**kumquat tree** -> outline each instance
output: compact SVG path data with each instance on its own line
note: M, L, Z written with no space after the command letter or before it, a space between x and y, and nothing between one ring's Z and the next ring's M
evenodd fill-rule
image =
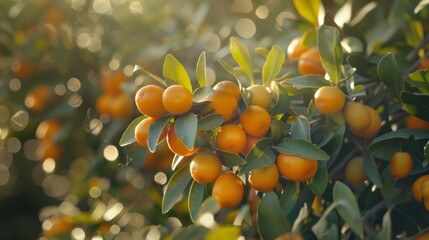
M280 1L204 1L74 0L63 1L33 0L0 3L5 24L1 24L0 43L1 82L0 96L0 209L5 217L0 216L0 234L5 239L187 239L262 239L266 240L337 239L429 239L429 2L413 0L361 1L342 0L334 1L306 0ZM33 202L37 217L15 217L23 212L17 201ZM34 231L27 235L11 231L30 223ZM33 182L29 190L21 190L29 182Z

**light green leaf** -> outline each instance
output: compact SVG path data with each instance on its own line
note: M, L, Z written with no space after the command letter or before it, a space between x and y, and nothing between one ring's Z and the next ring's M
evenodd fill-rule
M293 139L285 141L279 143L277 146L273 147L281 153L295 155L307 158L318 160L328 160L331 158L328 154L312 143L308 141L301 139Z
M245 45L241 43L237 38L231 37L230 42L230 51L232 56L236 62L250 81L251 84L254 84L253 65L251 56L249 51Z
M397 62L393 54L392 53L388 53L381 59L377 67L377 69L378 75L380 79L385 85L388 88L392 95L400 99L400 96L401 92L405 90L405 81L402 79Z
M163 85L165 86L166 85L166 81L158 76L154 74L153 74L137 65L135 65L133 73L140 71L141 71L146 75L162 84Z
M285 60L285 53L281 47L274 45L271 49L269 53L263 66L262 74L263 82L267 87L271 80L275 79L280 72L281 69Z
M262 239L274 239L278 236L286 232L290 232L290 225L280 206L279 200L276 194L272 191L264 194L260 201L258 208L258 227L260 235L261 235Z
M189 169L189 163L185 165L180 169L174 173L167 184L162 201L162 213L164 214L166 213L181 199L184 192L189 183L192 179Z
M342 202L336 208L338 212L341 217L360 238L363 238L363 224L361 220L361 215L357 201L352 191L343 182L337 181L334 186L333 191L333 198L334 202Z
M272 89L275 94L277 95L275 104L272 107L269 111L271 115L281 114L286 112L289 108L290 104L290 97L289 97L287 89L279 83L276 83L272 85Z
M163 69L163 74L164 78L167 78L185 87L191 92L193 92L193 91L190 79L188 74L183 66L173 55L169 54L168 54L165 59Z
M315 26L315 27L318 26L318 15L321 2L320 0L293 0L294 5L300 15Z
M196 68L196 74L197 80L200 86L202 87L206 85L206 56L205 52L202 52L198 59L197 65Z
M416 87L423 93L429 95L429 70L424 70L422 71L416 71L408 75L407 79L410 84Z
M197 133L198 121L197 115L191 112L190 112L186 114L177 118L174 125L174 129L179 138L185 145L189 150L193 150Z
M291 138L294 139L301 139L311 142L310 127L308 120L304 118L298 117L292 124L290 132L291 132Z
M400 94L400 98L404 107L407 112L419 118L428 122L429 122L429 95L418 94L406 91L404 91Z
M165 128L169 122L172 117L173 116L166 116L153 122L149 129L148 145L148 149L152 152L155 152L157 146L159 141L159 137L161 136L162 132Z
M236 240L241 234L240 228L237 226L222 226L212 230L205 236L204 240L220 240L218 239L227 240Z
M415 48L416 47L421 43L424 37L424 33L422 23L421 21L414 20L410 18L411 19L407 19L405 23L406 25L404 28L406 41L408 45L409 45Z
M292 233L300 233L301 227L303 221L308 218L309 214L308 207L306 203L304 203L304 205L300 210L298 215L293 224L292 229Z
M189 192L188 199L188 207L191 219L194 223L198 220L199 212L202 202L203 202L205 185L199 183L195 181L193 181Z
M341 78L342 51L342 49L338 28L325 25L322 25L318 31L318 37L317 42L319 51L323 66L330 77L331 82L338 86L339 81Z
M138 124L144 119L147 117L145 116L141 116L133 120L123 133L119 142L119 144L122 148L123 147L130 144L135 142L136 141L135 136L135 129Z

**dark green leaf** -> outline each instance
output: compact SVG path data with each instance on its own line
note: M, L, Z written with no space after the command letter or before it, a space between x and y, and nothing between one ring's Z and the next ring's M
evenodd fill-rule
M315 26L318 26L318 17L321 0L293 0L294 5L300 15L308 21Z
M321 196L324 192L327 186L328 180L328 172L326 162L320 161L318 163L318 167L317 171L315 175L311 180L309 184L309 186L315 195Z
M190 225L187 227L176 228L172 234L171 235L173 240L197 240L204 239L204 238L210 230L210 229L204 227L199 225Z
M374 159L368 152L362 152L362 155L364 159L364 165L363 163L364 170L366 174L372 183L373 183L378 187L381 189L383 186L381 177Z
M201 87L206 85L206 61L205 52L202 52L198 59L197 65L196 68L196 74L197 80L199 84Z
M377 65L374 63L368 61L364 56L356 54L350 54L346 59L348 64L354 68L356 69L356 73L364 77L370 78L374 78L372 77L377 74Z
M404 107L408 113L409 113L416 116L421 119L429 122L429 95L416 94L409 92L405 91L401 93L400 98Z
M193 92L193 91L190 79L188 74L183 66L173 55L169 54L168 54L165 59L165 60L163 68L163 72L164 78L167 78L185 87L191 92Z
M272 119L271 124L271 133L270 131L271 138L274 142L277 141L284 135L286 127L286 123L283 121L275 119Z
M248 154L245 159L246 163L240 170L239 175L245 174L246 173L253 169L265 167L267 167L271 165L275 162L276 158L275 154L274 153L271 149L271 140L269 139L260 139L262 140L258 141Z
M186 164L180 169L174 173L167 184L162 201L162 213L164 214L166 213L181 199L185 189L188 185L192 178L190 174L189 168L189 164Z
M407 79L410 84L413 85L418 88L421 92L425 94L429 94L429 70L425 70L423 71L416 71L408 75Z
M198 124L198 129L202 131L209 131L214 129L222 125L223 121L223 116L219 114L209 114L199 119Z
M273 192L267 192L261 199L258 208L258 226L259 232L263 240L264 239L274 239L278 236L286 232L290 232L290 225L280 206L280 204L277 195Z
M358 204L356 199L352 191L343 182L337 181L334 186L333 193L333 200L337 202L341 202L341 204L337 206L337 210L342 219L349 225L352 230L362 238L363 238L363 225L361 220L361 216Z
M223 166L230 167L239 166L245 164L246 162L244 159L237 154L230 152L226 152L218 150L216 150L216 154L218 155L221 160Z
M171 118L171 116L166 116L153 122L149 129L148 146L148 147L151 152L155 152L157 146L162 132L165 128L169 122Z
M400 99L400 95L403 90L404 92L405 86L405 81L402 79L400 71L396 60L394 55L391 53L389 53L384 56L383 57L380 61L377 68L379 79L384 83L391 93L391 94L399 99Z
M323 66L330 77L331 83L332 81L336 86L341 78L342 51L342 45L341 47L339 32L337 28L325 25L321 25L318 31L318 37L317 42L319 51Z
M300 191L299 184L298 182L288 181L286 185L284 186L283 191L280 197L280 202L283 212L286 216L293 210L297 201Z
M282 142L273 148L277 150L281 153L295 155L307 158L318 160L328 160L331 158L328 154L312 143L301 139L293 139Z
M248 78L253 85L254 82L253 69L253 65L251 56L249 51L245 45L241 43L237 38L231 37L230 42L230 51L232 56L236 62Z
M382 230L376 234L376 240L380 240L391 239L392 227L391 216L389 211L387 211L383 217L382 224Z
M301 232L301 226L305 220L309 217L309 213L307 204L304 203L304 206L301 208L297 217L293 223L292 230L293 233L297 233Z
M330 141L335 135L335 134L329 127L323 126L318 128L317 128L312 135L312 142L314 142L317 146L322 147Z
M262 78L265 85L269 84L271 80L275 79L280 72L281 69L283 65L285 58L285 54L283 50L283 49L278 46L274 45L271 49L263 66L262 74Z
M281 114L286 112L289 108L290 102L290 98L289 96L286 88L280 84L273 84L272 90L276 93L277 97L276 98L276 102L273 106L269 111L271 115Z
M195 140L197 134L198 120L197 115L191 112L190 112L185 115L181 116L175 120L174 129L175 130L178 136L188 149L191 150L194 148Z
M133 120L123 133L119 142L119 145L122 147L130 144L135 142L136 141L135 136L135 129L138 124L144 119L147 117L145 116L141 116Z
M304 118L298 117L297 117L295 121L292 123L291 130L291 138L294 139L301 139L306 141L311 142L310 130L310 126L308 120Z
M330 85L328 81L322 76L318 75L304 75L302 76L285 79L282 83L290 84L295 88L299 90L304 89L317 89L323 86L327 86Z
M399 129L396 131L387 133L377 137L373 140L373 146L381 143L384 141L391 139L409 139L411 135L417 140L428 138L429 138L429 130L413 129Z
M188 201L188 207L190 215L192 221L195 222L198 220L199 212L201 205L203 201L205 185L199 183L195 181L193 181L189 192Z

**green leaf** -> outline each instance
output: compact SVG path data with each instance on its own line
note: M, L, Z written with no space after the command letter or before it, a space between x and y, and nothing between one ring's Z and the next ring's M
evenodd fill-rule
M290 132L291 132L291 138L294 139L301 139L306 141L311 142L310 130L310 126L308 120L304 118L298 117L297 117L295 121L292 124Z
M247 164L243 165L239 172L239 176L246 173L253 169L271 166L275 161L276 157L274 153L271 149L271 140L269 139L260 139L255 145L248 154L245 159L246 163Z
M166 81L160 77L154 74L153 74L137 65L135 65L134 69L134 73L140 71L141 71L148 76L153 79L157 81L163 85L165 86L166 85Z
M189 183L192 179L189 169L189 163L185 165L180 169L174 173L167 184L162 201L162 213L164 214L168 212L182 197L184 191Z
M377 69L378 75L380 79L385 85L391 93L391 94L399 99L400 99L400 95L403 90L404 92L405 86L405 81L402 79L400 70L399 69L397 62L394 55L391 53L389 53L384 56L383 56L378 65Z
M318 163L318 167L317 171L315 175L311 180L309 184L309 186L314 194L321 196L324 192L327 186L328 180L328 172L326 162L320 161Z
M374 158L367 152L365 151L361 153L364 159L364 165L363 163L364 170L366 174L372 183L373 183L378 187L381 189L383 188L382 180L376 164Z
M237 226L222 226L211 230L205 237L204 240L216 240L220 239L227 240L236 240L241 234L240 228Z
M331 82L332 82L337 86L341 77L342 51L342 47L340 41L339 32L337 28L325 25L322 25L318 31L318 37L317 42L319 51L323 66L330 77Z
M196 89L193 94L193 99L197 104L202 103L199 101L205 100L203 99L207 97L214 92L213 88L211 87L205 86Z
M183 66L173 55L169 54L168 54L165 59L165 60L163 68L163 74L164 78L167 78L185 87L191 92L193 92L193 91L190 79L188 74Z
M363 238L363 224L361 220L361 216L358 204L356 198L351 190L343 182L337 181L334 186L333 191L333 197L334 201L341 202L341 204L337 206L337 210L342 219L349 225L352 230L360 236L360 238Z
M194 223L198 220L200 207L203 201L204 195L205 185L199 183L195 181L193 181L189 192L188 199L188 206L189 212L191 219Z
M258 208L258 226L259 232L263 240L264 239L274 239L278 236L286 232L290 232L290 225L280 206L279 200L276 194L272 191L264 194L260 201Z
M236 62L248 78L249 79L251 84L254 85L253 65L251 56L249 51L245 45L241 43L237 38L231 37L230 42L230 51L232 56Z
M376 238L374 239L379 240L392 239L391 237L392 229L392 225L391 216L389 211L388 211L384 214L382 222L382 230L376 234Z
M232 224L236 226L242 225L243 221L243 220L250 225L252 225L252 217L249 204L245 204L241 206L238 213L235 218Z
M206 56L205 52L202 52L198 59L197 65L196 68L196 74L197 80L199 84L201 87L206 86Z
M209 131L214 129L222 125L223 121L223 116L219 114L209 114L199 119L198 124L198 129L202 131Z
M179 138L185 145L189 150L193 150L197 133L198 121L197 115L191 112L190 112L186 114L177 118L174 125L174 129Z
M175 154L172 161L171 169L174 171L175 171L177 167L180 163L185 157L177 154Z
M305 203L304 202L304 206L301 208L297 217L293 223L292 229L292 233L300 233L301 231L301 226L304 220L308 218L309 217L309 213L307 204Z
M377 64L368 61L365 57L360 54L350 54L346 59L347 63L351 66L356 69L356 73L364 77L370 78L374 78L372 77L377 74Z
M410 84L418 88L421 92L425 94L429 94L429 70L425 70L421 71L416 71L408 75L407 79Z
M272 89L276 94L276 101L272 108L269 111L271 115L281 114L286 112L289 108L290 104L290 97L289 97L287 89L285 87L278 83L272 85Z
M266 85L267 87L271 80L275 79L280 72L281 69L285 60L285 53L281 47L274 45L271 49L263 66L262 73L262 78L265 85Z
M294 5L300 15L308 21L315 26L318 26L318 15L321 1L319 0L293 0Z
M424 37L424 33L422 23L421 21L414 20L410 18L405 21L406 26L403 28L405 32L405 36L407 44L415 48L416 47L422 42Z
M145 116L141 116L133 120L123 133L119 142L119 144L122 148L123 147L130 144L135 142L136 141L135 136L135 129L138 124L144 119L147 117Z
M227 152L218 150L216 150L216 154L218 155L221 160L223 166L230 167L239 166L245 164L246 162L244 159L237 154L231 152Z
M317 127L312 136L312 142L314 142L317 146L322 147L331 141L335 135L335 133L328 127L326 126L322 126L318 128Z
M304 75L302 76L285 79L282 83L290 84L291 85L295 88L299 90L306 89L317 89L323 86L327 86L330 85L328 81L322 76L318 75Z
M204 227L199 225L189 225L188 227L184 227L176 228L171 235L172 239L177 240L195 240L204 239L204 238L210 231L210 229Z
M169 122L172 117L173 116L166 116L153 122L149 129L148 145L148 149L152 152L155 152L157 146L159 141L159 137L161 136L162 132L165 128Z
M404 107L407 112L411 114L416 116L421 119L429 122L429 95L417 94L405 91L401 93L400 98Z
M328 154L312 143L308 141L301 139L293 139L285 141L284 141L274 147L277 150L281 153L295 155L307 158L318 160L328 160L331 158Z
M270 130L271 129L270 133L270 137L273 141L274 142L278 141L284 135L286 127L286 123L283 121L277 119L273 119L272 118Z
M294 208L298 198L300 191L299 184L298 182L288 181L286 185L283 188L283 190L280 197L280 202L283 213L287 216Z

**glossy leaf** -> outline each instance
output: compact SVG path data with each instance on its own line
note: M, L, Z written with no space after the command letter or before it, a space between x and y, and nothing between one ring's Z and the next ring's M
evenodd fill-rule
M393 239L391 238L392 230L392 224L391 215L389 211L388 211L384 214L382 222L382 230L376 234L376 238L374 239L378 240Z
M367 152L362 152L362 155L364 159L364 165L363 163L364 170L370 181L380 188L383 188L382 180L376 164L374 158Z
M320 0L293 0L294 5L300 15L308 21L315 26L318 26L318 18L319 10L321 2Z
M290 140L284 141L280 143L276 146L274 148L281 153L295 155L307 158L318 160L328 160L331 158L328 154L312 143L308 141L301 139L292 139Z
M274 84L272 88L272 89L276 94L276 101L272 108L269 111L271 115L281 114L287 112L288 108L289 110L290 102L290 98L288 94L288 92L286 88L280 84Z
M166 116L153 122L149 129L148 148L151 152L154 152L155 151L159 141L159 138L162 132L166 127L172 117L170 116Z
M198 119L196 114L190 112L190 113L187 114L180 117L176 119L174 126L174 130L175 130L178 136L189 150L192 150L194 147L196 136L197 135Z
M361 216L358 204L354 195L352 191L343 182L337 181L334 186L333 191L333 197L334 201L340 202L343 204L338 205L336 208L338 212L341 217L350 227L355 233L363 239L363 224L361 220Z
M177 167L178 167L181 162L185 157L177 154L175 154L172 161L171 169L174 171L175 171Z
M193 181L189 192L188 199L188 207L190 215L192 221L195 222L198 220L199 212L204 196L205 185L199 183L195 181Z
M404 107L408 113L409 113L416 116L421 119L429 122L429 95L417 94L406 91L405 91L401 93L400 98Z
M119 142L119 144L122 148L123 147L130 144L135 142L136 141L135 136L135 129L138 124L144 119L147 117L145 116L141 116L139 117L138 117L131 122L123 133Z
M305 203L304 202L304 206L301 208L297 217L293 223L292 230L293 233L297 233L301 232L301 226L305 219L306 219L309 217L309 213L307 204Z
M330 78L330 79L336 86L341 78L342 51L342 45L341 47L339 32L337 28L325 25L322 25L318 31L318 37L317 42L320 55L323 65Z
M385 85L391 93L394 96L400 99L400 95L403 90L404 92L405 86L405 82L403 79L396 60L394 55L391 53L389 53L383 56L378 65L377 69L378 75L380 79Z
M210 114L203 117L198 120L198 129L202 131L209 131L214 129L222 125L223 121L223 116L219 114Z
M246 46L237 39L233 37L231 37L230 42L230 51L232 56L236 62L248 78L250 81L250 83L254 83L253 66L252 59L249 51Z
M255 144L255 145L247 155L245 161L247 162L242 167L239 172L239 175L245 174L251 170L258 168L267 167L271 165L275 162L276 157L274 153L271 149L271 140L269 139L262 139Z
M408 75L407 79L410 84L418 88L421 92L425 94L429 94L429 70L426 70L422 71L416 71Z
M175 240L183 240L200 239L204 239L205 236L209 233L210 229L207 228L200 225L190 225L186 227L176 228L176 229L171 235L171 237Z
M314 194L317 195L321 196L324 192L327 186L328 182L328 172L326 162L320 161L318 163L318 168L316 173L313 177L309 183L309 186Z
M206 86L206 56L205 52L202 52L198 59L198 60L196 68L196 77L198 82L201 87L204 86Z
M152 73L137 65L135 65L133 73L134 71L134 73L140 71L141 71L146 75L162 84L163 85L165 86L166 85L166 81L160 77Z
M180 169L174 173L168 182L162 200L162 213L164 214L168 212L182 197L184 191L188 185L192 178L189 171L189 164L186 164Z
M301 139L306 141L311 142L310 130L310 126L308 120L304 118L298 117L297 117L295 121L292 124L290 132L291 132L291 138L294 139Z
M292 78L289 78L285 79L282 83L290 84L295 88L299 90L306 89L317 89L323 86L327 86L330 85L328 81L322 76L318 75L305 75L303 76L296 77Z
M164 78L167 78L185 87L191 92L193 91L190 79L188 74L183 66L173 55L169 54L168 54L165 59L164 65L163 68L163 74Z
M278 236L286 232L290 232L290 225L286 217L280 207L280 204L277 195L273 192L267 192L261 199L258 208L258 229L262 239L274 239Z
M279 140L285 133L286 127L286 123L283 121L275 119L272 119L271 123L271 127L270 137L274 142Z
M281 194L280 198L280 202L282 209L283 213L287 216L293 210L298 199L298 198L300 191L299 184L298 182L288 181L286 185L283 187L283 191Z
M237 154L231 152L227 152L218 150L216 150L216 154L218 155L221 160L223 166L230 167L238 166L242 165L246 163L246 160L245 160Z
M413 47L417 47L422 41L424 37L424 32L422 22L415 20L411 19L407 19L405 22L406 26L404 29L405 33L405 37L407 44Z
M263 66L262 73L262 78L265 85L269 84L271 80L275 79L280 72L281 69L285 60L285 53L281 47L274 45L269 52L265 62Z
M373 63L369 61L363 56L360 54L350 54L346 59L347 63L351 66L356 69L356 73L364 77L371 78L375 75L377 74L377 64Z

